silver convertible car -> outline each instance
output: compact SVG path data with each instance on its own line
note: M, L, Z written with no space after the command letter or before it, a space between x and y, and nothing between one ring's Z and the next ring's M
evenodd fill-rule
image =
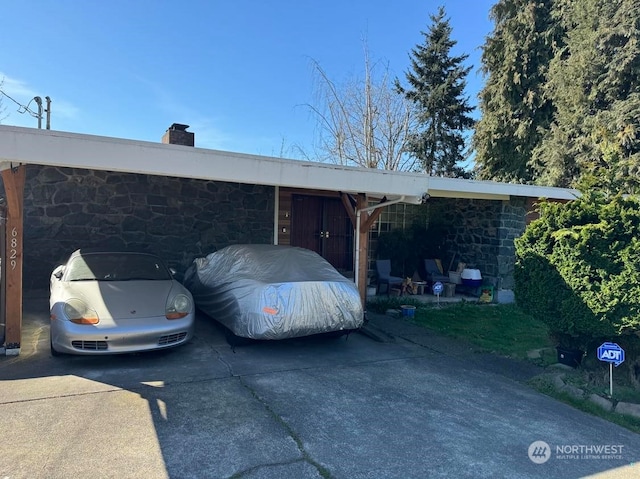
M176 280L160 258L152 254L131 252L90 251L76 250L65 263L55 268L50 279L50 335L51 353L55 356L61 353L74 354L102 354L125 353L161 349L182 345L189 341L193 335L195 310L191 293Z

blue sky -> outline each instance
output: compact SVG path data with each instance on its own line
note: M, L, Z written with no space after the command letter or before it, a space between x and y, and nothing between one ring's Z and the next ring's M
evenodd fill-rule
M366 37L371 59L387 62L392 72L403 81L411 49L424 41L421 33L430 25L429 17L443 4L453 26L453 39L458 42L454 54L467 53L472 66L467 93L474 104L481 85L480 48L493 26L488 17L492 0L327 0L319 1L297 0L189 0L179 1L154 0L27 0L3 2L0 20L0 79L4 78L2 90L24 106L36 96L52 98L51 129L157 142L173 122L189 124L199 147L273 156L299 157L298 146L313 157L313 143L317 122L306 105L315 102L312 59L318 62L334 82L339 83L363 73L363 41ZM27 113L19 114L18 105L3 96L2 124L37 127L37 120Z

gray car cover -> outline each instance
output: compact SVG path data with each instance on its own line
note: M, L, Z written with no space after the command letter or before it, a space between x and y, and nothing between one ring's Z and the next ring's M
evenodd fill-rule
M184 284L190 290L199 309L224 325L237 336L254 339L282 339L330 332L354 330L362 326L364 319L363 308L357 288L354 282L337 272L330 263L313 251L296 247L254 244L229 246L202 258L197 258L185 273Z

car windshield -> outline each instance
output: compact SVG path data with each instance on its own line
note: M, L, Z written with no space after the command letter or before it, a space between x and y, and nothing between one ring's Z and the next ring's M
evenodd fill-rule
M158 257L148 254L124 253L88 253L74 257L66 266L65 281L123 281L146 280L167 280L172 278L166 267Z

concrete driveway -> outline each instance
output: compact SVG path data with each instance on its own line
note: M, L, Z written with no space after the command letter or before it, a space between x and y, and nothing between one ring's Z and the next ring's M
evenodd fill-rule
M423 478L442 477L471 478L577 478L603 473L595 477L640 477L640 436L534 392L519 381L536 372L507 361L479 354L399 320L380 316L371 317L378 340L363 334L353 334L347 339L302 339L230 348L214 322L198 317L196 338L184 347L160 353L106 357L50 357L48 349L47 300L42 294L26 296L21 356L0 358L0 478L193 478Z

